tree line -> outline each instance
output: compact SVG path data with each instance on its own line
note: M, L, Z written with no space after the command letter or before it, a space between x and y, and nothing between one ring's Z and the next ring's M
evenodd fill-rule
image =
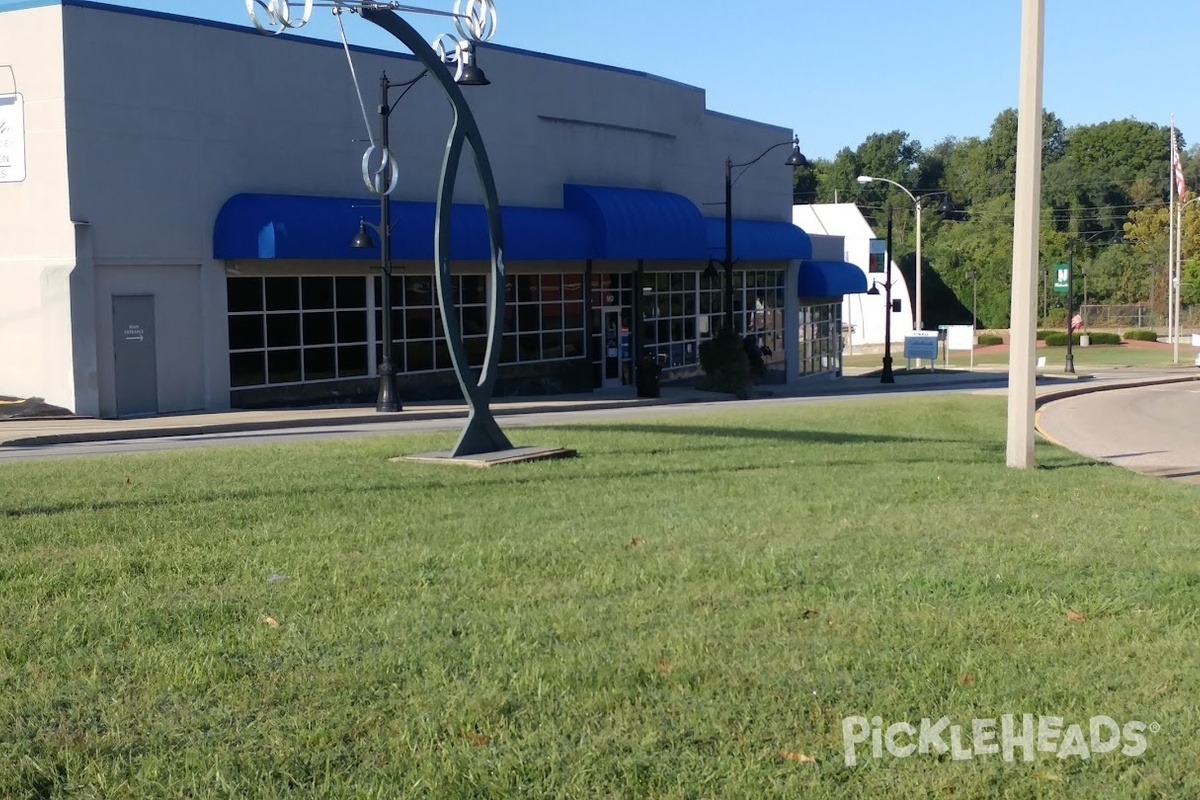
M947 138L928 148L901 130L869 135L857 148L844 148L832 159L815 159L795 172L795 203L855 202L882 237L889 209L893 216L893 256L912 288L915 271L915 216L912 200L886 182L856 183L859 175L887 178L903 185L921 200L925 325L970 322L972 297L971 270L977 275L979 325L994 328L1009 327L1017 130L1017 111L1008 108L996 117L986 137ZM1051 112L1043 113L1042 187L1040 243L1042 283L1054 264L1065 263L1074 241L1075 305L1083 300L1085 272L1088 304L1141 304L1165 313L1167 303L1168 213L1170 198L1170 127L1129 119L1069 127ZM1200 303L1200 202L1184 208L1182 303ZM1191 196L1200 188L1200 152L1185 153L1181 133L1175 131ZM1047 306L1061 304L1063 296L1046 291ZM953 206L945 214L934 213L947 197ZM1044 287L1039 287L1040 314Z

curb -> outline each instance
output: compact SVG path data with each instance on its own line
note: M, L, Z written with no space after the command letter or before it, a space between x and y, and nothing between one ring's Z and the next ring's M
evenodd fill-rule
M468 413L465 407L460 410L448 411L412 411L374 416L334 417L246 422L217 423L200 425L167 426L119 431L87 431L36 435L0 441L0 447L29 447L109 441L134 440L180 436L196 436L246 432L372 424L396 421L458 420L467 418ZM719 395L713 398L633 398L617 400L588 402L587 408L600 410L704 402L718 402L733 398ZM498 417L548 413L565 410L561 404L543 404L523 408L493 409L493 414Z
M227 434L231 433L374 424L395 421L461 420L467 417L465 404L461 409L432 411L412 410L397 414L266 420L151 427L126 430L100 430L34 435L0 441L0 447L34 447L65 444ZM750 399L782 399L855 397L978 387L991 388L1007 382L1007 373L971 373L979 377L954 378L932 382L915 382L907 387L903 379L885 389L875 382L861 386L839 385L833 390L780 393L767 389L754 393ZM645 398L624 398L609 400L580 400L577 410L562 402L537 403L523 407L493 408L493 413L497 418L578 410L602 410L687 404L732 402L737 399L732 395L709 393L704 396ZM1055 397L1119 386L1062 389Z
M461 420L467 417L465 404L461 409L432 411L411 410L397 414L357 416L336 416L301 419L271 420L150 427L126 430L100 430L33 435L0 441L0 447L29 447L109 441L135 440L183 436L197 436L247 432L372 424L396 421ZM732 402L738 400L732 395L711 392L700 396L645 398L624 398L609 400L581 400L577 410L562 402L541 403L515 408L493 407L492 411L497 418L578 410L602 410L687 404ZM967 378L914 384L907 387L900 381L884 391L877 382L867 386L837 386L836 390L778 393L767 388L754 393L750 400L797 398L884 396L895 393L964 388L993 384L1007 377L989 375L984 378Z

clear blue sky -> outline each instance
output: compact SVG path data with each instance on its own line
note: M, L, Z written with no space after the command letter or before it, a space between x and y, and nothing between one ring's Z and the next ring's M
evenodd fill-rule
M868 134L900 129L927 146L947 137L984 136L999 111L1017 105L1021 0L695 0L679 2L644 0L497 0L499 22L496 43L647 72L706 89L709 109L794 128L807 156L829 158L844 146L856 147ZM1044 105L1071 126L1127 117L1167 125L1173 114L1188 143L1200 141L1200 111L1196 77L1200 72L1200 49L1193 40L1200 27L1200 0L1047 0ZM249 25L244 0L110 0L115 4ZM351 42L390 49L397 43L375 26L347 14L345 27ZM304 35L339 38L330 9L318 8ZM451 28L448 20L410 15L408 19L430 38ZM410 4L450 11L454 0L406 0Z

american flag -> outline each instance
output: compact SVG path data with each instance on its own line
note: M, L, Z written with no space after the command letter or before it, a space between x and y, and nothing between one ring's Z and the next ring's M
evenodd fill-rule
M1172 125L1171 132L1171 143L1170 141L1172 169L1178 195L1180 202L1184 202L1186 195L1186 186L1181 158L1179 153L1176 139L1175 130Z

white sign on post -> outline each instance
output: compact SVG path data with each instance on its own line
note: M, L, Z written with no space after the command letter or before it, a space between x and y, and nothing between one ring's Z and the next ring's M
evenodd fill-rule
M965 325L951 325L947 327L947 333L946 342L948 350L974 350L974 330L973 326Z
M24 181L26 176L25 155L25 132L23 106L23 96L18 93L0 95L0 183L15 183Z

